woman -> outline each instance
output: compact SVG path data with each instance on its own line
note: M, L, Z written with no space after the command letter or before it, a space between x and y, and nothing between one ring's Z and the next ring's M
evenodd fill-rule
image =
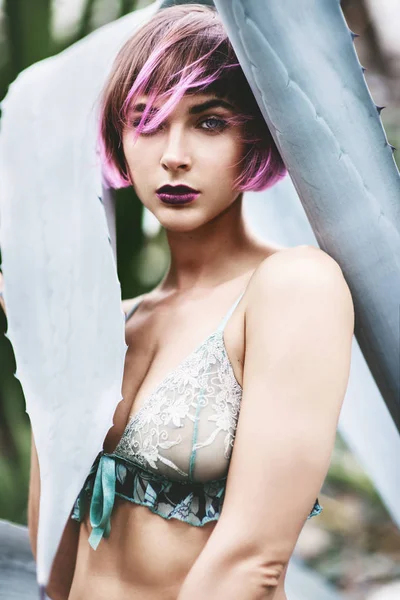
M126 316L126 357L121 400L100 453L76 502L57 554L47 592L51 598L171 600L230 600L285 599L284 581L287 565L305 520L321 510L316 498L326 475L348 378L354 317L351 295L338 265L325 252L313 247L282 248L261 242L250 233L242 214L242 191L266 189L286 175L285 167L261 115L215 10L195 5L164 9L129 39L117 57L101 97L99 146L106 180L115 187L133 185L139 199L165 227L170 251L170 266L161 283L150 293L122 303ZM28 525L35 554L40 491L36 450L33 441Z

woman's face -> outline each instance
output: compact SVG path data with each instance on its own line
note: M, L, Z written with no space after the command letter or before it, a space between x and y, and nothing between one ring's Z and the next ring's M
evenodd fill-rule
M142 133L135 142L133 134L138 124L146 103L146 96L139 98L129 117L129 126L124 129L122 139L124 153L133 186L140 200L156 217L167 230L184 232L193 230L207 223L232 205L241 193L233 188L234 181L240 173L240 161L244 150L242 125L230 124L225 120L235 114L235 109L231 104L210 94L185 95L174 110L160 126L152 133ZM177 204L170 195L177 194L176 200L181 201L184 190L167 188L156 193L163 186L177 186L179 185L189 186L199 192L190 202Z

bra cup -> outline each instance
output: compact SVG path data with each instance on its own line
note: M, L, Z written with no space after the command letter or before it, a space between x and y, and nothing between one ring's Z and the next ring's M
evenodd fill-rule
M226 477L232 450L239 413L242 390L235 378L224 344L222 329L211 336L173 372L162 383L128 424L114 453L131 461L145 470L159 474L173 481L182 481L207 482Z

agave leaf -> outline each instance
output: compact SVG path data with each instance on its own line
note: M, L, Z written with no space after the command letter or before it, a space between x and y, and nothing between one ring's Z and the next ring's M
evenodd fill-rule
M400 181L398 171L376 107L368 90L353 44L353 39L337 0L321 0L311 3L307 0L289 0L265 3L255 0L216 0L215 3L265 118L280 149L319 245L339 262L351 289L357 315L356 337L395 423L400 429L400 382L398 368L400 356L399 318L400 276Z
M3 252L4 294L8 315L8 336L13 346L17 367L16 376L21 382L38 452L41 478L40 513L37 554L37 577L41 587L47 584L52 562L73 504L110 427L117 404L121 399L121 387L126 349L120 288L103 205L100 167L95 153L96 119L96 100L118 50L137 25L154 13L158 7L158 2L102 28L57 56L35 64L17 77L2 104L3 115L0 143L1 207L0 245Z

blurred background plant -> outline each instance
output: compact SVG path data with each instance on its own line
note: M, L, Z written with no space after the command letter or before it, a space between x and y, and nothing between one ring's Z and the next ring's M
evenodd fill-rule
M338 434L330 469L320 497L324 510L319 518L310 520L304 528L297 546L298 554L310 565L326 577L349 598L356 600L370 598L387 584L400 582L400 532L389 516L371 482ZM0 98L4 97L10 84L24 68L40 60L58 53L96 29L150 2L146 0L0 0ZM359 35L355 42L360 61L367 69L365 76L376 104L386 107L381 116L390 143L396 147L400 145L400 6L396 0L342 0L342 7L349 27ZM20 384L14 376L15 362L10 342L2 335L7 326L5 314L0 310L0 518L23 524L27 524L27 504L30 451L30 428ZM123 298L129 298L150 290L159 282L169 262L165 234L156 226L145 225L142 207L131 189L117 191L116 214L117 248L117 267ZM394 158L399 160L399 151Z

